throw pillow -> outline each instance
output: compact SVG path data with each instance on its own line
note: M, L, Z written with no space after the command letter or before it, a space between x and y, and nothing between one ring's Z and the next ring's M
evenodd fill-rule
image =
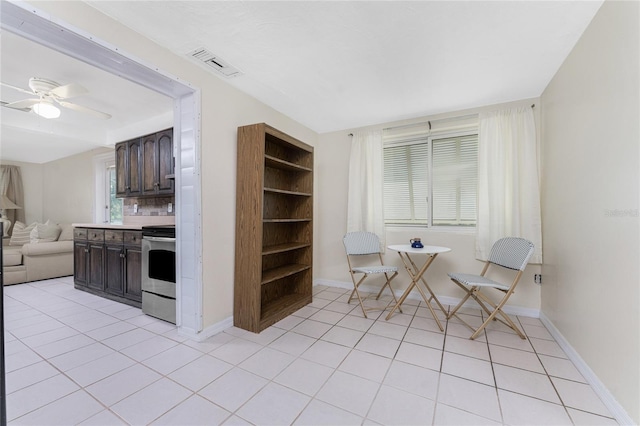
M30 235L32 231L36 226L36 222L28 226L21 222L17 221L15 222L13 230L9 245L12 246L21 246L30 242Z
M30 238L30 242L32 243L53 242L57 240L61 232L61 228L56 224L52 224L48 221L44 224L36 224L35 228L31 231Z
M62 229L57 241L73 241L74 237L73 231L73 227L69 224L59 224L59 225Z

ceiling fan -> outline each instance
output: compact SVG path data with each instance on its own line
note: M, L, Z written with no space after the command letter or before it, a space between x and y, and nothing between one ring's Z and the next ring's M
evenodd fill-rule
M31 98L9 103L3 103L3 106L24 111L31 111L45 118L58 118L60 115L60 111L56 104L75 111L88 114L101 119L110 119L111 115L91 108L66 101L66 99L72 98L88 94L88 90L81 85L76 83L72 83L65 85L61 85L54 81L36 77L29 78L29 85L30 91L2 82L1 85L8 87L26 94L37 96L39 98Z

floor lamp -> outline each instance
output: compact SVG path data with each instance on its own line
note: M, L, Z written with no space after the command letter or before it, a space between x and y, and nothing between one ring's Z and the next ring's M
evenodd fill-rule
M12 209L21 209L21 207L15 204L5 195L0 195L0 220L3 224L4 231L3 233L3 237L8 237L8 231L11 226L12 222L6 217L5 210Z

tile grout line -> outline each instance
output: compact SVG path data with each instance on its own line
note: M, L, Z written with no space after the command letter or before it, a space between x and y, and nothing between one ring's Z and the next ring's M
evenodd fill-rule
M126 399L157 382L165 378L177 385L187 390L190 394L187 397L157 416L152 422L156 421L189 399L197 395L206 400L210 403L230 413L222 422L226 422L234 416L241 417L236 413L250 401L269 384L273 383L301 394L309 398L309 400L297 414L294 420L300 419L300 417L314 400L320 391L333 376L339 371L366 380L371 381L377 384L377 389L372 399L369 404L366 414L362 417L364 422L370 420L368 417L381 390L399 351L400 346L406 341L407 334L415 318L418 318L418 314L422 301L420 301L412 315L411 321L406 325L402 324L390 323L396 326L401 326L405 328L401 338L400 337L398 347L391 358L356 348L356 347L366 335L373 335L386 338L388 337L370 332L372 328L379 321L384 311L381 312L369 325L365 331L355 330L345 326L349 330L361 332L362 334L352 346L346 346L336 343L322 340L323 336L336 327L341 327L337 324L348 316L355 310L355 307L346 313L327 309L328 305L338 301L346 292L321 307L312 314L307 317L302 318L302 321L295 326L289 329L279 329L284 332L279 336L265 344L261 342L260 343L245 339L241 336L230 334L231 336L252 342L260 345L260 349L245 359L247 359L266 348L281 337L291 332L291 333L315 340L312 344L303 351L295 356L291 363L271 379L267 379L267 383L257 391L233 412L231 412L223 407L199 394L201 390L213 383L220 377L236 368L246 371L243 367L240 367L240 363L234 364L232 368L212 381L202 387L198 390L194 391L169 377L170 374L206 356L211 356L218 360L225 361L215 357L212 352L231 342L229 341L221 344L213 349L205 351L195 348L182 341L178 341L165 336L165 334L170 333L172 330L165 332L161 332L149 330L143 327L154 325L152 323L141 325L135 324L127 321L136 317L123 318L119 318L113 315L118 312L122 312L128 309L127 305L122 309L109 313L103 312L96 308L88 308L105 315L111 317L116 320L114 323L106 325L89 330L83 332L65 323L59 321L63 326L75 331L76 335L66 337L65 339L79 335L86 336L94 342L57 355L56 356L64 355L84 348L95 343L98 343L133 361L132 365L91 383L87 387L113 376L135 365L140 365L153 371L159 373L160 377L144 387L124 397L117 402L110 405L112 406ZM199 356L194 360L192 360L181 366L165 374L143 364L144 360L151 358L165 352L171 348L165 349L152 356L139 361L126 354L121 351L137 344L127 346L117 350L103 343L104 338L102 341L90 336L86 333L104 328L117 323L124 323L129 324L135 327L134 329L122 332L108 338L119 336L134 330L144 330L154 335L150 338L162 337L176 343L172 348L182 346L198 351ZM307 360L301 356L317 342L322 341L343 346L348 348L348 352L339 364L335 367L331 367L333 370L329 376L312 396L285 385L275 382L274 379L294 362L300 359L321 365L313 360ZM351 373L347 371L338 370L340 367L351 354L356 350L390 359L388 366L380 382L370 380ZM39 358L47 362L57 372L70 380L80 388L53 401L47 403L19 416L17 419L27 415L44 407L48 406L81 390L87 393L92 399L96 400L103 410L88 417L90 418L106 410L118 418L124 420L108 407L97 399L93 394L86 390L86 387L81 385L49 361L49 357L45 357L41 355L41 351L36 350L38 347L47 345L55 342L55 341L36 346L31 346L23 342L22 338L26 338L53 332L58 329L48 330L21 338L14 335L11 331L5 330L5 332L10 334L14 340L25 346L26 350L30 350ZM306 320L314 321L318 320L311 320L310 317L323 311L342 314L342 318L336 322L332 324L330 328L318 337L309 336L292 330L297 326ZM569 408L586 413L590 415L598 416L608 419L612 419L612 417L608 417L580 409L566 406L557 389L547 368L540 357L541 353L533 346L520 318L516 316L517 321L525 332L528 341L531 346L532 351L524 351L528 353L534 353L536 358L543 368L544 374L551 383L555 393L561 404L556 404L552 402L529 395L504 389L503 391L535 399L543 402L562 406L570 421L574 420L568 410ZM498 391L500 389L498 386L494 364L501 365L505 365L494 362L491 348L494 345L516 351L523 351L522 349L504 345L505 344L491 344L488 334L489 330L484 330L485 340L489 356L489 362L491 366L498 405L502 421L504 422L504 416L502 404ZM436 419L442 374L448 374L443 372L445 347L449 336L449 322L447 318L443 337L440 358L440 365L437 371L438 375L435 398L433 401L434 405L432 424L434 424ZM42 307L32 306L28 301L28 295L26 294L17 299L8 295L17 304L19 304L25 308L18 311L21 312L30 310L46 316L54 320L58 321L55 315L55 311L51 312L45 312L41 310ZM81 307L88 307L81 302L68 297L59 296L57 292L52 292L44 290L38 286L30 286L34 289L71 302ZM521 367L515 367L508 365L504 366L534 374L537 372ZM477 416L479 415L470 411L446 404L443 404ZM29 368L35 364L32 364L18 368L16 371ZM558 359L567 360L558 356L544 354L547 356ZM343 408L334 405L330 403L326 403L333 407L343 410ZM569 381L582 384L586 384L570 379L562 379ZM495 328L494 332L499 333L506 333L503 331ZM457 354L475 359L475 357L464 354ZM35 384L48 379L44 379L26 387L27 388ZM419 396L428 400L430 399L410 392L413 395ZM357 315L351 315L357 318L364 318ZM470 380L461 376L460 378L464 380ZM431 347L422 344L418 346ZM419 367L424 369L431 370L425 367ZM554 343L555 340L548 340ZM60 283L66 285L70 283ZM399 339L392 338L394 341ZM549 339L540 339L544 341ZM70 316L75 314L64 315ZM29 328L29 325L24 326ZM398 360L398 362L405 362ZM415 365L410 363L408 365ZM359 416L359 414L352 413ZM351 412L349 410L344 411ZM589 386L588 382L586 385Z

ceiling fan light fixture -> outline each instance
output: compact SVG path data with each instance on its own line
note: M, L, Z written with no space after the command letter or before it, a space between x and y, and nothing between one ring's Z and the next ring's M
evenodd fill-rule
M61 110L51 103L46 101L41 101L33 106L33 111L38 115L44 118L51 119L60 117Z

